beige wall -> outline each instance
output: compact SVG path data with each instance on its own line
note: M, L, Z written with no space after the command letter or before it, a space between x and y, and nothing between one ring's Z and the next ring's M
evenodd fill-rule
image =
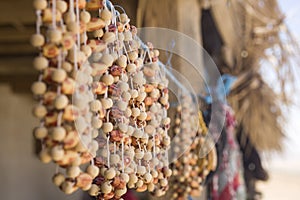
M31 116L31 110L34 102L30 93L14 93L8 84L0 83L0 90L0 155L1 160L0 167L0 199L5 200L66 200L71 199L73 200L80 199L81 194L77 193L71 196L66 196L51 183L51 178L55 170L55 166L42 164L34 155L34 141L32 135L32 128L39 122Z

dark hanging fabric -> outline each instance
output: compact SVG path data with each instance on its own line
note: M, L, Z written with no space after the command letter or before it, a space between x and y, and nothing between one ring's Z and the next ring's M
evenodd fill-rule
M260 156L257 150L251 142L248 136L248 134L245 134L242 127L240 127L237 134L237 140L240 146L241 151L243 154L244 176L245 182L246 182L247 194L249 200L253 200L257 199L257 196L261 196L261 193L256 190L256 183L258 180L263 181L267 181L269 177L268 172L264 169L262 165Z

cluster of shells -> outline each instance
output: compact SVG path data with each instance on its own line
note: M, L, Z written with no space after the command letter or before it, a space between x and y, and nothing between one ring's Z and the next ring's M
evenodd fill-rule
M192 99L190 95L182 96L183 103L179 106L177 108L175 116L175 124L173 128L174 146L173 153L179 158L172 163L171 166L173 173L170 183L172 192L171 199L183 200L188 198L188 196L197 197L201 195L206 177L210 172L215 170L216 166L216 153L214 145L207 143L206 138L208 131L207 129L201 113L191 107L192 103ZM212 147L212 149L207 149Z
M170 118L166 117L169 106L168 82L158 61L159 51L154 49L151 43L143 44L136 35L137 31L135 27L130 25L128 16L124 13L119 14L108 1L92 0L34 0L37 18L36 34L31 37L31 44L38 49L40 53L34 60L34 67L39 73L39 78L32 86L32 91L38 103L33 109L33 113L40 121L40 125L34 129L35 138L41 140L42 148L40 155L41 161L45 163L54 162L61 168L66 168L65 172L58 172L53 176L53 181L63 192L70 194L79 188L100 199L120 199L126 193L128 188L134 189L139 192L148 191L157 196L163 196L168 188L168 179L172 173L168 166L168 151L170 144L168 133L170 126Z

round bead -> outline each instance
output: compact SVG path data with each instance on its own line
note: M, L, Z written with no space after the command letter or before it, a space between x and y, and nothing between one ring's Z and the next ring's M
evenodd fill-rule
M65 70L63 69L56 69L53 73L51 77L53 81L60 83L64 81L66 79L67 75Z
M104 133L107 133L112 131L113 129L113 124L109 122L105 122L107 123L103 123L102 129Z
M109 54L103 54L101 58L101 62L107 65L107 66L111 66L113 64L114 60L113 56Z
M36 139L41 139L45 138L48 134L48 129L44 127L37 127L36 129L35 127L34 134L34 135Z
M104 32L103 39L106 43L112 43L116 40L116 36L115 33L111 32L106 32L105 34Z
M117 60L117 62L116 62L120 67L125 68L127 63L127 57L125 55L121 55Z
M93 32L93 36L97 38L101 38L102 37L104 33L102 29L99 29Z
M65 180L65 178L63 174L62 173L58 173L54 175L52 179L52 180L55 185L59 187Z
M47 8L47 1L45 0L34 0L33 3L33 7L37 10L42 10L46 8Z
M101 12L101 18L105 21L111 20L112 16L112 13L107 9L103 9Z
M67 3L65 1L61 0L57 0L56 4L56 8L62 13L66 12L68 7Z
M57 127L53 128L51 135L53 140L60 141L61 141L65 138L66 134L66 130L62 127Z
M32 34L31 41L30 39L32 46L36 47L40 47L44 45L45 41L45 39L43 35L39 34L34 34L33 36Z
M51 42L55 43L59 43L62 39L62 32L60 30L56 29L54 30L50 30L49 33L49 38Z
M64 156L64 151L61 147L57 146L56 146L52 148L50 153L53 160L56 161L62 160Z
M109 74L106 74L102 76L101 79L102 82L109 86L110 84L111 86L114 82L114 77L113 76Z
M90 165L87 169L86 171L90 176L91 174L92 178L96 178L94 177L98 176L99 172L100 171L98 167L94 165Z
M60 110L63 109L68 105L69 101L68 97L67 96L62 94L62 95L57 96L54 103L56 109Z
M102 105L100 101L99 100L95 100L91 102L90 105L90 110L93 112L97 112L101 110L102 109Z
M35 58L33 62L33 65L35 69L40 71L46 69L48 67L49 63L49 61L43 56L39 56Z
M41 161L41 162L46 163L47 163L51 162L52 158L48 151L48 149L44 149L39 153L39 157Z
M41 105L38 105L34 107L33 112L34 116L40 119L46 116L47 112L47 110L45 106Z
M81 21L85 23L87 23L91 20L91 16L89 12L85 11L81 11L80 16Z
M92 184L91 189L90 187L88 194L89 192L89 195L93 196L97 196L99 193L100 189L96 184Z
M109 180L113 179L116 175L116 172L114 168L111 168L105 171L105 178Z
M40 81L36 82L34 82L31 87L31 89L34 95L43 95L46 91L47 87L45 83Z
M72 167L68 167L66 171L67 176L71 178L75 178L76 177L80 174L81 170L78 166L70 166Z

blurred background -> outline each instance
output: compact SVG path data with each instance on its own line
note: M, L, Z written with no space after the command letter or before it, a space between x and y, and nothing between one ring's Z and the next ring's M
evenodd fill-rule
M31 83L38 77L32 66L32 61L37 52L28 42L35 29L35 16L32 6L32 0L23 0L7 1L1 0L0 5L0 106L0 156L1 160L0 169L1 182L0 187L1 199L10 200L21 199L25 200L54 199L58 200L73 199L82 199L82 194L78 192L70 196L65 195L52 185L51 178L55 170L55 165L42 165L36 156L34 139L32 135L32 130L39 122L30 114L34 103L30 90ZM142 26L160 26L179 30L194 38L205 46L215 60L217 65L223 67L223 73L242 74L245 70L236 71L232 69L239 60L234 58L236 47L243 46L242 41L237 38L223 39L220 46L204 42L212 40L204 34L210 30L211 22L200 20L207 12L211 8L217 7L217 2L222 1L224 5L233 3L239 0L223 0L203 1L200 5L198 1L152 1L115 0L114 3L122 5L126 10L133 23ZM300 109L299 88L299 68L296 56L285 56L289 61L290 68L294 69L294 80L293 85L287 80L287 87L293 88L292 92L286 92L287 96L293 102L288 105L282 105L282 116L286 118L285 120L274 119L278 124L282 125L282 130L285 136L279 139L282 143L281 151L268 151L262 150L261 156L265 167L271 178L266 182L258 182L258 190L262 192L264 200L299 199L300 193L300 125L299 121ZM300 36L300 2L296 0L278 0L280 11L276 12L270 12L270 18L284 16L283 20L293 36L295 46ZM279 88L276 74L273 69L265 69L270 66L270 62L260 62L266 58L255 57L263 66L260 72L260 76L277 93L282 93L286 88ZM267 0L250 1L251 5L261 7L275 2ZM217 21L217 27L221 22L217 12L225 8L220 6L211 16ZM214 52L215 49L220 49L225 43L230 50L226 53ZM224 21L224 26L231 26L230 19L237 17L228 18L225 12ZM221 29L218 37L226 37L228 31ZM292 77L282 73L280 77L281 81ZM233 36L241 28L230 30ZM236 48L245 53L252 53L242 48ZM192 8L191 15L187 14L187 8ZM263 42L268 44L265 36ZM197 2L198 8L192 5ZM222 53L223 60L218 58ZM283 37L283 45L287 39ZM229 55L229 60L223 57ZM231 15L235 11L231 9ZM268 48L262 48L264 52ZM266 134L271 141L270 135ZM259 125L255 129L260 129ZM244 14L237 13L241 16ZM160 9L164 9L163 13Z

